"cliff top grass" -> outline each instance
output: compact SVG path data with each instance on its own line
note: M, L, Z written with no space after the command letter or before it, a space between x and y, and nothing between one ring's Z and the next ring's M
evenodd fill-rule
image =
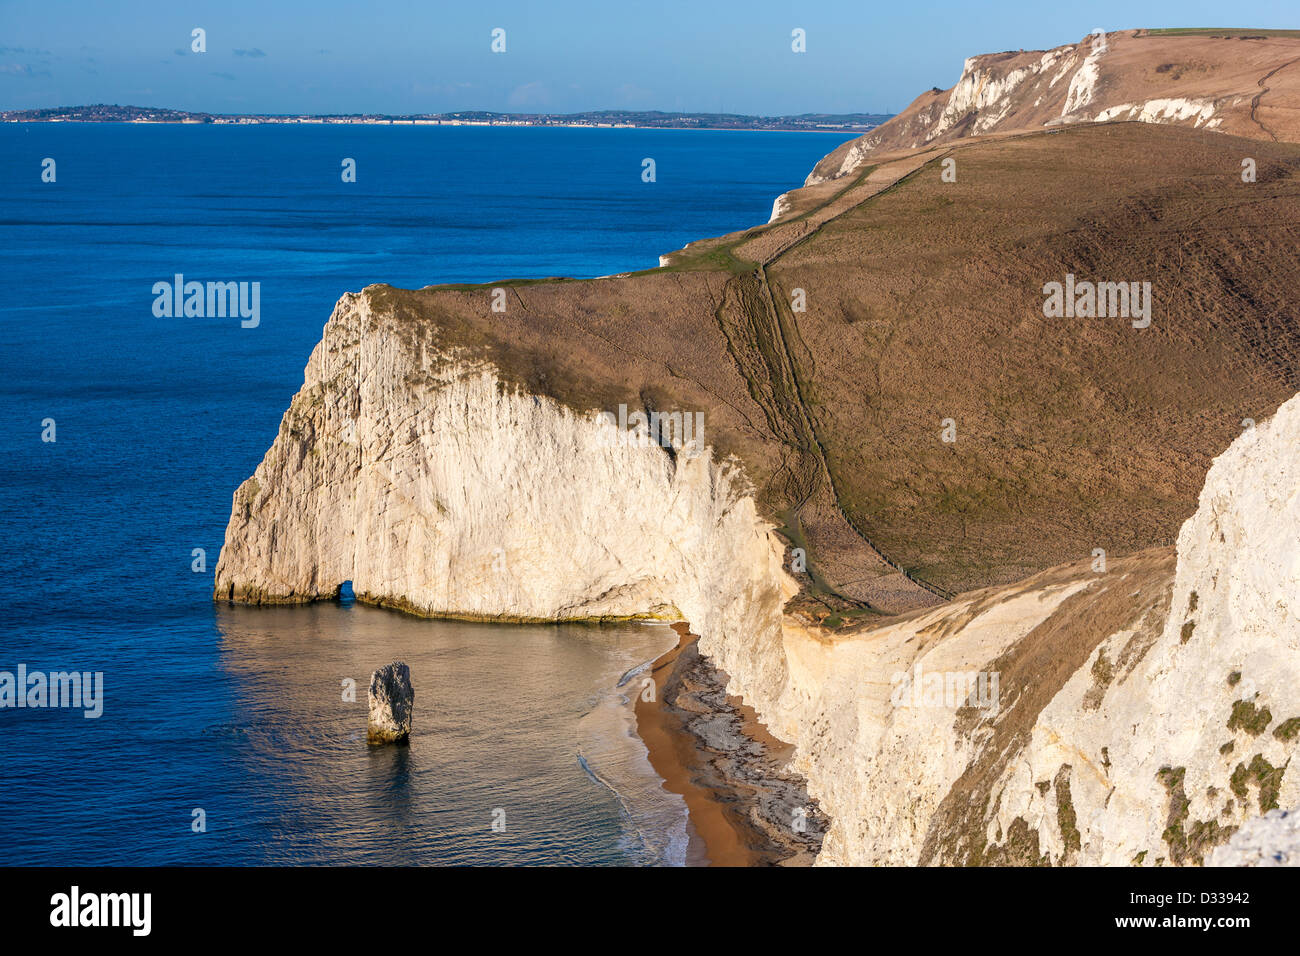
M796 528L812 566L808 589L850 601L827 607L843 621L855 602L899 610L923 595L904 578L954 593L1014 581L1102 550L1112 557L1171 541L1195 505L1208 463L1240 432L1243 419L1263 420L1299 387L1300 331L1289 310L1300 269L1300 148L1181 128L1119 123L963 143L955 151L957 182L941 179L943 147L895 169L868 170L821 186L776 223L691 245L666 268L604 279L509 282L406 291L372 286L372 301L415 341L470 349L497 365L511 384L582 410L645 408L706 412L706 440L722 453L739 456L773 525ZM1046 318L1043 286L1070 273L1082 280L1151 282L1154 319L1144 330L1123 318ZM1241 156L1257 160L1258 181L1242 183ZM490 310L495 287L508 292L505 313ZM942 440L946 420L955 425L955 442ZM794 311L795 290L802 290L807 311Z
M1194 36L1236 38L1269 37L1291 37L1300 38L1300 30L1290 29L1230 28L1208 27L1191 27L1187 28L1153 28L1142 31L1145 35L1158 36Z
M944 183L938 161L830 222L767 268L777 302L788 303L795 287L808 291L808 312L786 317L798 334L796 370L844 510L881 550L918 576L955 591L1014 580L1102 549L1113 556L1171 540L1193 509L1210 460L1239 435L1245 419L1263 420L1299 387L1300 329L1292 318L1287 289L1300 281L1300 149L1184 129L1124 123L983 143L956 151L957 183ZM1136 330L1126 318L1048 319L1043 312L1045 282L1063 282L1068 272L1081 280L1151 282L1152 327ZM1258 182L1241 182L1242 155L1259 163ZM944 423L951 421L953 441L943 441Z

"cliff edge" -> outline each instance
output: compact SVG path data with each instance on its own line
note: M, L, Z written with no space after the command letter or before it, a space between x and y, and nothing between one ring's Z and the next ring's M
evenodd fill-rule
M1290 39L1196 38L1165 41L1111 34L1090 82L1084 48L975 59L948 126L938 100L922 125L902 123L869 155L781 202L775 223L689 245L654 270L591 281L551 280L405 290L376 285L340 299L265 459L235 493L213 597L247 603L299 603L332 597L349 580L359 600L421 614L513 621L645 619L689 620L705 653L776 735L796 745L795 766L831 820L821 863L1198 864L1252 818L1300 797L1290 765L1300 728L1300 625L1291 603L1299 565L1300 332L1291 307L1300 275L1300 147L1285 141ZM1134 122L1110 100L1112 66L1127 62L1192 100L1205 73L1213 112L1168 123ZM1146 303L1135 314L1050 309L1047 290L1077 281L1146 284ZM1013 99L1037 88L1084 121L1029 124ZM1260 74L1248 114L1224 81L1229 61Z
M958 83L946 90L935 88L920 95L908 108L873 131L840 147L816 165L805 186L852 174L877 154L954 141L966 137L1042 130L1072 124L1123 121L1179 125L1272 141L1300 139L1300 31L1131 30L1093 33L1076 43L1045 50L984 54L966 59Z

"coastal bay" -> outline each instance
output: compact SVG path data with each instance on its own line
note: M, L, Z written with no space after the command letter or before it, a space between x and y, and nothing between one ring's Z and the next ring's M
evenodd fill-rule
M234 488L260 459L302 377L303 365L338 295L381 279L409 286L525 275L588 277L651 267L663 251L767 217L773 196L795 185L836 139L832 134L495 128L6 124L0 126L0 166L10 222L1 239L13 296L5 321L12 372L0 384L0 506L7 530L4 566L14 579L41 583L10 594L2 671L103 673L102 717L87 721L77 709L6 710L9 768L0 800L0 830L12 836L10 862L57 865L504 861L482 840L458 851L396 839L386 822L368 843L365 829L393 819L384 777L350 791L339 785L399 769L347 761L364 753L365 682L370 671L409 649L386 643L413 626L404 615L359 607L346 612L375 631L375 644L343 672L315 675L310 694L296 686L290 663L326 637L341 654L333 604L283 610L281 644L263 631L273 618L213 607L210 589ZM629 778L648 780L646 797L630 811L577 762L580 749L594 772L614 783L617 775L578 735L589 706L546 746L593 830L557 828L551 859L652 862L675 860L671 839L647 851L627 821L662 813L684 826L685 808L651 776L637 778L629 707L605 716ZM153 286L180 273L187 281L260 283L260 322L244 328L238 315L155 316ZM416 673L415 737L437 725L441 692ZM339 680L351 676L362 687L355 726L340 697ZM640 159L659 158L660 182L641 183ZM617 657L617 674L658 656L654 638L644 658ZM39 161L58 157L58 183L41 183ZM288 779L272 770L287 746L297 757ZM338 178L343 156L358 159L357 183ZM41 421L57 421L57 442L40 442ZM47 773L51 747L65 756L56 778ZM440 625L415 620L433 648ZM351 768L309 776L311 754L323 767ZM192 831L196 808L206 811L207 832ZM342 841L335 855L317 841L332 833Z

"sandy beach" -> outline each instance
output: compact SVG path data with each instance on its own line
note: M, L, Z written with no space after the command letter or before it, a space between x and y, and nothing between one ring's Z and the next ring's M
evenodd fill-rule
M814 801L809 800L803 779L785 769L792 747L770 736L749 707L725 693L726 677L697 652L697 638L685 623L674 624L679 644L655 662L651 671L656 692L653 702L638 698L635 709L638 733L647 747L651 764L664 781L665 788L682 796L689 810L687 866L810 866L819 850L827 822Z

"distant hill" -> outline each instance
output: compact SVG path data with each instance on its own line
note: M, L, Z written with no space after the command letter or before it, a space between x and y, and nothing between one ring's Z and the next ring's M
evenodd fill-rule
M1087 36L1080 42L1045 50L999 52L968 57L958 84L947 90L935 88L922 93L908 108L869 134L843 145L819 163L805 185L852 174L878 153L947 143L961 138L1014 131L1053 129L1083 123L1127 121L1188 126L1272 141L1300 141L1300 68L1300 31L1224 29L1134 30Z
M863 131L873 129L889 119L891 114L854 113L850 114L811 113L782 116L757 116L723 113L685 113L654 111L604 110L573 113L506 113L483 111L413 114L221 114L148 107L99 104L0 112L0 122L99 122L235 124L349 123L372 124L564 126L813 131Z

